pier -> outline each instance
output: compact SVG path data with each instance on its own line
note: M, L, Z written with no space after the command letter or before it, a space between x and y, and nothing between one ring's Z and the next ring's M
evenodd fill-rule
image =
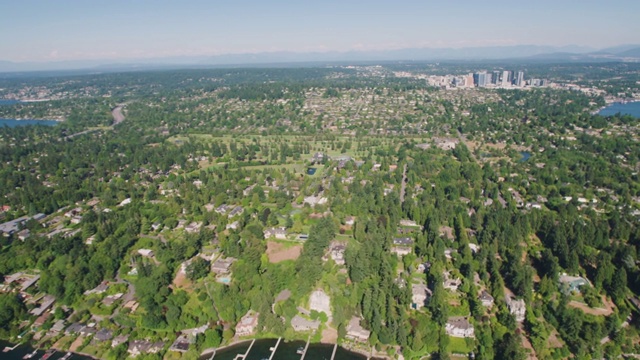
M20 344L16 344L16 345L12 347L6 346L3 350L2 352L9 352L15 350L19 345L20 347Z
M334 360L338 345L337 342L334 346L331 358L331 360Z
M242 359L245 360L248 355L250 351L256 340L257 339L253 339L249 347L245 353L246 354L239 354L233 359L236 360Z
M213 359L216 354L216 350L214 349L212 354L210 358L209 359L209 360L213 360Z
M283 337L279 337L277 342L275 346L270 349L272 352L270 358L269 356L269 360L273 360L273 358L276 352L282 338Z
M302 353L301 359L299 360L304 360L304 359L306 355L306 353L310 343L310 334L307 340L306 344Z

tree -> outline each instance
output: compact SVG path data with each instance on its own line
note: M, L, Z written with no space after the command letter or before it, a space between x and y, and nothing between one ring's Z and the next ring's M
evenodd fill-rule
M200 257L196 257L186 268L186 274L189 280L194 281L207 276L210 271L210 262Z

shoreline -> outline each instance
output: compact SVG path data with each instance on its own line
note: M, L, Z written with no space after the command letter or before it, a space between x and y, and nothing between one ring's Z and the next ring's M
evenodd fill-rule
M589 113L592 115L598 115L600 112L609 107L618 104L623 105L627 104L640 102L640 99L625 100L621 99L616 99L610 102L606 100L605 99L606 105L602 107L601 107Z
M49 121L59 123L61 123L65 121L64 119L42 119L22 118L4 118L0 117L0 120L11 121Z
M384 359L388 360L392 359L386 354L381 354L378 352L371 353L371 351L364 350L354 347L349 346L345 346L345 344L325 342L314 343L316 344L329 345L337 345L345 350L370 358L371 357ZM236 340L227 345L222 346L217 348L212 348L206 349L201 353L200 353L199 357L210 355L216 352L222 351L231 347L245 343L249 343L254 340L270 340L266 338L255 338L253 339ZM295 339L287 340L283 338L284 341L305 341L303 340Z

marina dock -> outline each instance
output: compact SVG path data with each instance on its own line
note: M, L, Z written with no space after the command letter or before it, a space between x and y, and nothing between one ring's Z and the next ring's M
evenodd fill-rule
M237 355L234 359L235 360L243 359L244 360L248 355L256 340L257 339L253 339L249 347L245 353L246 354L241 354Z
M269 360L273 360L273 358L276 352L282 338L280 337L277 342L275 346L271 348L271 357L270 355Z

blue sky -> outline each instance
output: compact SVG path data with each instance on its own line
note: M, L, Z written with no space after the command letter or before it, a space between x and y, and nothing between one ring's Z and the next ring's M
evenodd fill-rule
M377 50L422 47L461 47L528 44L543 45L580 45L598 48L640 42L640 0L440 0L353 1L257 0L182 0L0 0L0 60L23 61L85 60L90 59L125 59L281 51L307 52L323 51Z

